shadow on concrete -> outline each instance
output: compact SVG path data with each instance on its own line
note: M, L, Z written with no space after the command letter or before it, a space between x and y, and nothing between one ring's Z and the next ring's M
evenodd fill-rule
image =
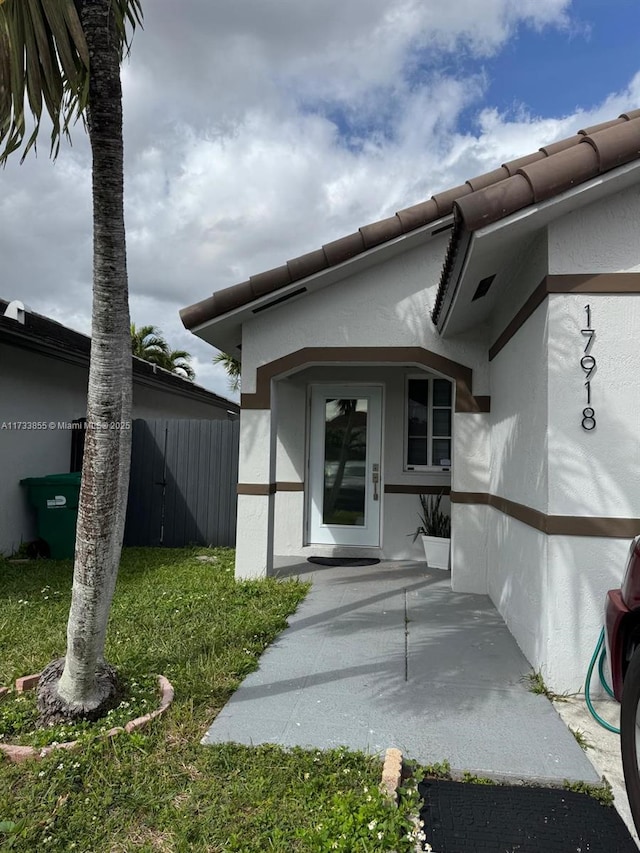
M341 745L376 753L390 746L398 746L410 757L425 763L448 760L453 767L517 778L560 781L565 778L598 781L595 772L549 702L529 692L521 679L531 669L488 597L451 592L449 574L412 564L382 564L364 569L322 568L313 572L311 593L290 618L289 626L263 654L258 671L249 675L210 727L204 742L274 743L321 748Z

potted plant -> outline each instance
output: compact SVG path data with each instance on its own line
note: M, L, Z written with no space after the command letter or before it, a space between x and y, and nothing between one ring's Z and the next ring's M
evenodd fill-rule
M451 519L440 508L443 492L436 495L419 494L421 510L418 515L420 523L413 535L413 541L421 537L428 567L448 570L450 565L450 549Z

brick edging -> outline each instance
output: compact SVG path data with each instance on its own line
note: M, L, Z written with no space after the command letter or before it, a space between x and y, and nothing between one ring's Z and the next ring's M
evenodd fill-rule
M402 752L396 748L387 748L383 765L381 785L383 791L390 800L397 804L398 800L398 790L401 780L403 759Z
M106 737L112 737L121 732L130 733L143 727L149 722L164 713L173 701L175 693L173 686L164 675L158 675L158 682L160 693L160 706L155 710L128 722L124 727L120 726L111 729L102 736ZM31 759L38 759L46 756L55 750L60 749L70 750L79 747L80 743L77 740L48 746L42 748L9 744L0 744L0 752L11 762L18 763ZM36 687L39 678L39 674L16 679L16 692L23 692ZM0 688L0 701L8 692L8 688Z
M381 789L394 806L399 807L398 790L402 781L403 769L403 754L398 748L388 748L386 751L382 770ZM423 824L418 814L409 813L408 817L416 834L415 843L415 853L421 853L432 850L430 845L420 839L418 835L423 829ZM426 838L422 834L422 839Z

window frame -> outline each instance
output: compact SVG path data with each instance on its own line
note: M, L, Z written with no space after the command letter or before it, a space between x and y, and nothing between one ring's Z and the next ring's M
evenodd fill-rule
M433 409L448 409L451 413L451 434L447 436L435 436L450 441L450 454L452 453L453 445L454 388L453 381L447 377L423 373L405 373L403 404L404 408L403 427L403 471L408 473L417 472L450 472L452 465L442 466L433 464ZM424 465L410 464L408 460L409 444L409 382L417 380L428 382L427 425L427 457L428 463ZM450 406L433 406L433 382L439 379L446 381L451 385L451 401Z

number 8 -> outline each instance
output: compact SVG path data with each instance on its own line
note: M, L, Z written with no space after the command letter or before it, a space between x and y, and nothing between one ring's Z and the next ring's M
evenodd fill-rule
M593 408L587 407L583 410L583 414L582 425L583 429L590 431L594 429L596 425L596 420L594 416L595 413Z

